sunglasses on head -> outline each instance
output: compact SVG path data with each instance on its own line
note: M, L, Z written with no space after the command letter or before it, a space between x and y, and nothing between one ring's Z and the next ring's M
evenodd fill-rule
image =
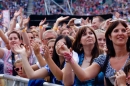
M14 71L19 71L21 69L22 71L22 67L18 68L13 68L16 70Z
M126 20L125 19L117 18L119 19L114 19L109 22L121 21L126 22Z

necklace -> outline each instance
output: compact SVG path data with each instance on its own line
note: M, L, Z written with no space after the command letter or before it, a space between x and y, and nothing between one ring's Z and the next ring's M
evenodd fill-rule
M121 57L116 57L117 60L119 60L123 58L124 57L129 55L129 53Z

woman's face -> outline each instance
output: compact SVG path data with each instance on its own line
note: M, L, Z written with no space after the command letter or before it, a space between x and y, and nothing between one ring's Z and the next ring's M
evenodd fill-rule
M31 44L34 40L34 37L32 33L28 33L28 36Z
M89 29L87 29L85 33L82 34L80 43L84 46L89 45L94 45L95 41L96 41L94 33Z
M116 27L115 27L111 33L111 37L110 35L109 38L113 43L114 46L122 46L126 45L128 38L127 31L126 33L126 29L121 23Z
M22 66L22 62L18 62L20 63L16 63L15 68L15 70L19 76L24 77L25 77L25 74L23 73Z
M105 37L105 33L98 33L96 34L99 47L102 49L104 48L106 41Z
M53 52L54 42L49 42L48 46L50 55L52 58Z
M12 47L16 44L20 45L21 43L20 39L19 39L17 34L16 33L12 33L11 35L10 33L8 40L9 38L9 43L10 47Z

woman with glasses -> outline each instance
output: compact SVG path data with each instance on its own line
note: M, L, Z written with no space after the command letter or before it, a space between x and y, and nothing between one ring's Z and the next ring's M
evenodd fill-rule
M69 52L64 53L64 56L67 61L73 70L77 77L80 81L89 80L97 76L100 71L102 71L104 72L107 86L113 86L115 82L116 84L115 78L115 74L119 74L121 72L118 70L123 70L126 63L126 62L130 60L129 54L130 50L130 38L127 32L128 30L126 22L121 20L117 20L112 22L111 23L108 28L105 35L106 40L106 44L108 51L107 50L107 55L103 55L103 54L98 56L98 58L95 58L93 63L88 67L83 70L82 69L73 59L72 56Z

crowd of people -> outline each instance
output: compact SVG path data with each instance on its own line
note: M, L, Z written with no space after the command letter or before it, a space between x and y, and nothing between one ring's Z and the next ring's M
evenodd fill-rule
M0 73L9 75L18 76L30 79L28 85L30 86L34 85L35 80L39 80L41 83L48 82L61 85L70 86L105 86L103 85L112 86L126 86L130 84L130 66L129 68L130 62L130 33L130 26L128 22L116 14L113 19L109 19L105 20L100 16L95 16L90 22L89 18L80 20L80 26L75 24L76 18L70 18L69 22L64 24L60 25L65 20L69 19L69 16L63 17L64 16L58 17L53 26L50 30L46 30L48 24L46 24L46 18L40 21L38 26L34 26L28 27L29 18L23 18L22 13L23 8L20 9L14 13L10 23L10 27L9 27L7 32L3 32L0 28L1 45L0 50ZM16 21L18 16L20 16L20 22ZM19 24L19 28L16 27L16 24ZM34 86L38 86L37 84Z
M70 2L70 6L74 15L95 15L108 14L112 13L116 11L120 12L122 15L123 16L125 17L129 15L129 10L130 12L129 5L130 4L128 0L110 0L113 2L107 2L107 0L75 0L71 5L71 0L67 0ZM34 0L37 2L34 2L34 14L40 15L45 14L46 14L45 11L46 13L45 9L45 5L43 3L45 2L42 0ZM48 0L49 8L51 10L49 10L51 14L68 14L65 12L60 8L50 1L50 4L49 1L50 0ZM66 1L65 0L63 4L59 4L68 12L70 12L69 9L69 8ZM106 2L103 2L104 1Z
M0 0L0 12L2 12L2 10L9 10L10 12L10 17L12 18L15 11L19 9L21 7L25 8L24 9L24 15L28 15L27 14L28 0Z

